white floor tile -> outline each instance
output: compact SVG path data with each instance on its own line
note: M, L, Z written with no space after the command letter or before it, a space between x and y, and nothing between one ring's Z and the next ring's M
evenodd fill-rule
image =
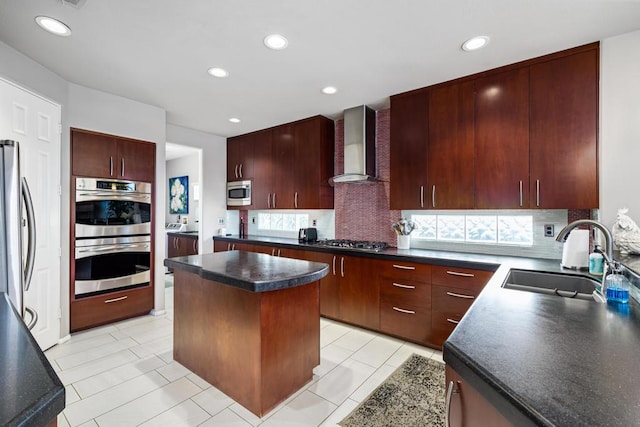
M434 351L431 357L431 359L437 361L441 363L444 363L443 355L441 351L436 351L438 350Z
M339 427L338 423L344 419L348 415L357 407L359 403L351 399L348 399L340 405L319 427Z
M167 364L171 363L174 359L173 358L173 349L170 350L156 355L159 357Z
M379 385L395 371L396 367L389 365L385 364L374 372L355 392L351 394L349 398L360 403L366 399Z
M87 422L82 424L79 426L77 427L99 427L97 423L93 420L91 420Z
M84 398L120 384L124 382L158 368L165 366L164 362L156 356L152 356L141 360L136 360L132 362L77 382L73 384L79 395Z
M129 348L138 344L133 340L129 338L128 339L116 340L112 342L97 346L95 346L89 349L69 355L57 358L56 361L62 370L69 369L93 361Z
M177 362L174 361L169 364L161 367L157 369L158 374L159 373L169 381L172 382L191 373L186 367Z
M191 397L201 390L186 378L182 378L174 382L166 385L114 409L96 418L97 423L102 427L115 426L135 426L152 418L160 414Z
M86 364L75 367L71 369L61 371L58 375L63 384L67 385L98 374L133 361L139 358L129 350L124 350Z
M325 327L320 329L320 346L323 347L331 343L336 340L350 331L349 327L336 323L332 323Z
M68 422L67 422L66 418L63 413L62 413L57 416L57 426L60 427L70 427Z
M421 355L427 358L429 358L433 355L434 351L433 349L426 347L420 346L416 344L408 343L404 343L385 363L393 366L398 367L413 353Z
M320 365L314 368L313 372L320 377L324 376L341 363L348 359L354 353L337 345L330 344L322 348L320 352L321 358Z
M65 406L67 406L80 400L81 398L74 388L73 385L69 385L65 386Z
M212 387L211 384L210 384L203 379L197 375L193 373L188 373L187 378L203 390L204 390L208 389Z
M239 416L245 421L251 425L255 427L259 426L264 420L252 413L241 405L237 403L233 403L228 409L229 409Z
M210 418L210 415L191 400L186 400L178 405L139 425L142 427L168 426L175 427L184 427L197 426Z
M348 332L333 342L332 344L342 347L353 352L357 351L376 337L378 336L378 334L363 330L355 329Z
M71 426L76 426L95 418L109 411L131 402L138 398L167 384L167 381L159 374L153 371L125 382L117 386L91 396L85 399L79 401L65 408L64 413L68 421Z
M76 342L87 339L107 334L117 329L114 325L107 325L103 326L96 327L91 329L78 332L74 332L71 336L71 341Z
M253 425L246 421L241 417L237 414L229 409L225 409L225 410L221 412L207 421L200 425L200 427L250 427Z
M209 388L199 393L191 398L191 399L211 415L216 415L235 403L233 399L232 399L222 392L214 387L209 387Z
M316 426L323 422L337 407L336 405L311 392L305 391L298 396L282 408L276 411L260 426L263 427L271 427L300 426L305 425Z
M45 351L45 354L49 360L54 360L66 356L71 355L109 343L114 343L118 340L108 333L95 336L90 336L85 339L78 340L76 336L72 336L70 340L62 344L56 345ZM111 330L117 331L116 327L111 327Z
M172 336L165 336L165 337L133 347L130 348L130 352L131 351L141 358L147 357L155 354L155 355L167 352L168 351L172 351L173 347L173 340Z
M375 368L367 364L352 359L348 359L347 361L338 366L329 373L323 377L316 383L311 386L308 390L339 406L345 400L373 374Z
M365 345L352 356L353 359L377 368L381 366L402 346L403 342L392 338L382 336L378 336Z

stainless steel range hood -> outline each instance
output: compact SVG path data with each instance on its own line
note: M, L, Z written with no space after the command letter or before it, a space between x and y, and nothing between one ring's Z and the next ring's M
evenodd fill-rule
M344 173L334 177L329 180L329 184L340 183L360 183L375 182L379 181L375 178L376 171L375 136L375 110L363 105L344 110Z

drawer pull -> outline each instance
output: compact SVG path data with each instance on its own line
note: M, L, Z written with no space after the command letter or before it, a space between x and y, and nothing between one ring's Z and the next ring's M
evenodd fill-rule
M446 273L450 275L458 276L463 277L475 277L475 275L471 273L465 273L453 271L447 271Z
M455 324L459 324L459 322L460 321L456 320L450 318L445 319L447 320L447 322Z
M415 267L413 266L406 266L393 264L393 267L398 269L407 270L415 270Z
M453 297L467 299L474 299L475 297L471 295L467 295L450 292L446 292L447 295Z
M128 296L124 295L126 296L124 296L117 298L109 299L104 301L104 303L111 303L120 301L124 300L128 298Z
M394 306L393 309L394 310L402 313L409 314L415 314L415 311L407 310L399 308Z
M407 285L396 283L395 282L391 284L396 287L408 289L415 289L415 286L411 285Z

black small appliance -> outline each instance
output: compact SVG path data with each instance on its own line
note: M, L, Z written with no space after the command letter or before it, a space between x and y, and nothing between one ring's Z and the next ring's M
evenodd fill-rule
M315 228L303 228L299 229L299 242L314 242L318 240L317 233L317 229Z

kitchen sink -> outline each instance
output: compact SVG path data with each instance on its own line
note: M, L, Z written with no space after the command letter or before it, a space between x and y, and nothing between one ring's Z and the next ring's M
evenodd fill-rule
M605 302L605 299L595 290L600 288L600 282L587 277L554 273L545 273L541 272L511 269L506 279L502 286L504 288L554 295L562 297L581 299L599 302Z

